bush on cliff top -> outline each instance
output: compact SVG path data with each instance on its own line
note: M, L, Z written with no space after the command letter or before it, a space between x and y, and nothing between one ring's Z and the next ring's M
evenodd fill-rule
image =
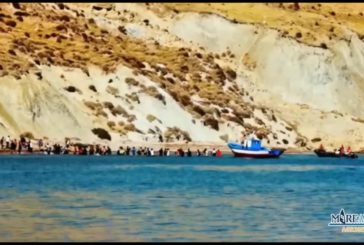
M100 128L96 128L92 129L92 132L96 135L101 139L106 139L110 141L111 141L111 137L109 133L104 129Z

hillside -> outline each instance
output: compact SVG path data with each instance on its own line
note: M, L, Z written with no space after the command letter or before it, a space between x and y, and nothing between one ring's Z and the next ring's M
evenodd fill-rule
M241 141L241 132L256 131L266 145L293 148L310 149L320 143L337 145L343 143L353 145L355 150L361 149L364 130L364 114L359 108L363 102L363 40L364 29L361 12L363 4L300 4L299 8L286 4L149 4L125 3L99 4L69 3L63 4L41 3L13 4L1 3L0 8L0 41L2 46L0 58L0 134L16 136L28 131L36 138L46 137L54 141L63 141L67 137L87 143L108 142L114 147L124 143L160 142L191 142L203 144L222 144L228 141ZM99 139L97 128L108 131L111 138Z

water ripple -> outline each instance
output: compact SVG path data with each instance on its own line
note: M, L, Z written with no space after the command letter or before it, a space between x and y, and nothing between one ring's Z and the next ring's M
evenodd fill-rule
M327 226L330 219L330 214L344 208L353 212L363 212L362 208L364 187L361 182L364 171L362 158L357 161L343 160L321 160L312 156L302 156L296 155L272 161L243 160L231 158L214 159L210 158L120 158L40 157L4 157L0 168L0 233L1 241L182 241L186 242L217 241L362 241L361 234L344 234Z

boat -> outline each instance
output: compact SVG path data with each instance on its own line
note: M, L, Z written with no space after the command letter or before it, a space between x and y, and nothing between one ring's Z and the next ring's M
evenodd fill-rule
M266 148L261 145L261 141L258 139L250 139L250 143L245 146L241 144L233 143L228 143L228 146L231 150L235 157L257 158L278 158L284 153L285 149L278 148L274 148L272 149Z
M358 155L354 153L344 154L337 154L334 152L330 152L320 149L315 149L314 151L317 156L320 157L324 157L341 158L350 158L354 159L358 158Z

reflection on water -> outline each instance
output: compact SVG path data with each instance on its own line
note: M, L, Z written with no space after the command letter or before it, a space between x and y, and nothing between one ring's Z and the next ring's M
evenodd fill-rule
M356 162L348 160L319 161L311 156L287 156L277 161L244 161L226 157L222 159L200 158L184 159L180 158L158 159L117 158L57 157L14 156L1 158L0 171L1 187L0 198L0 241L362 241L362 234L342 234L339 229L328 227L331 213L335 213L342 208L352 212L362 212L362 191L363 162L360 158Z

